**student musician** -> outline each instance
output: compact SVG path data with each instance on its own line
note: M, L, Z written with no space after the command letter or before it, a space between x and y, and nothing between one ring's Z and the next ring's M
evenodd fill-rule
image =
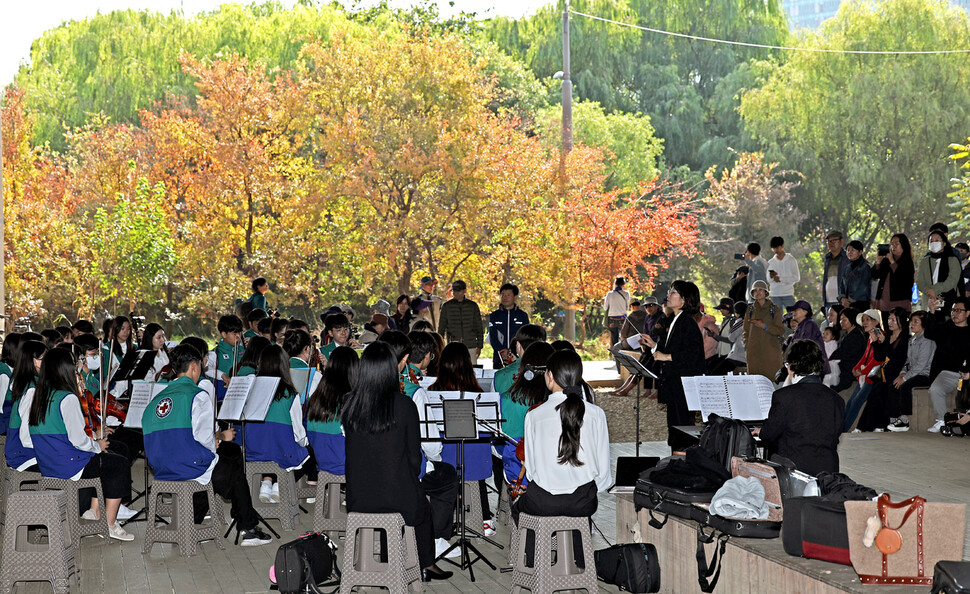
M85 421L78 396L77 365L71 350L57 348L49 351L44 355L29 415L29 431L40 471L46 477L75 480L82 478L100 478L105 498L106 510L97 510L96 498L92 502L93 517L105 512L109 530L107 537L128 542L135 538L116 522L122 498L130 495L131 481L129 462L123 456L108 451L107 438L93 439L85 433Z
M245 455L247 461L271 461L277 463L283 472L294 471L294 480L299 480L305 473L302 468L310 457L306 447L308 442L303 422L302 406L290 375L289 361L283 348L278 345L270 345L261 354L257 377L271 377L280 379L268 411L265 421L248 423L245 432ZM280 501L278 482L269 477L263 477L259 497L264 503ZM306 334L301 331L290 331L287 336L291 334Z
M320 349L321 355L325 358L329 358L330 353L339 346L348 346L355 349L361 348L361 345L351 338L351 324L346 314L340 313L334 313L326 316L324 320L325 325L324 332L327 344Z
M12 376L11 389L13 406L5 446L5 459L9 468L19 471L39 472L28 425L24 420L29 418L31 404L43 357L48 350L46 345L39 341L26 341L18 346L19 353Z
M0 434L6 434L13 408L12 391L12 378L22 337L21 333L11 333L4 339L2 350L0 354L0 394L4 395L3 403L0 412Z
M131 323L126 316L116 316L107 323L106 338L102 353L102 364L106 371L106 377L110 381L112 375L116 372L127 353L134 348Z
M206 360L206 374L217 387L217 393L220 401L244 351L242 340L242 322L234 315L225 315L220 318L217 327L221 338L214 349L208 353Z
M315 350L310 334L304 330L289 330L284 336L281 345L288 356L288 366L290 370L303 370L310 369L310 387L298 396L302 405L308 395L316 391L321 379L320 373L310 367L309 362Z
M145 378L138 378L150 381L157 381L161 376L163 370L169 363L169 359L166 346L166 336L163 328L158 323L150 323L145 326L143 334L143 338L139 346L140 350L152 351L154 354L154 362L151 369Z
M203 372L203 355L189 344L181 344L169 353L175 379L151 401L144 411L142 419L146 457L158 480L194 480L204 485L211 481L215 493L231 501L231 517L236 520L241 539L241 546L261 546L273 540L258 528L257 519L238 446L232 443L235 433L234 429L214 433L215 413L211 396L198 386ZM207 498L204 493L194 499L194 521L201 523L207 510Z
M247 320L246 329L243 335L243 338L246 343L252 338L259 335L258 328L259 322L264 319L268 319L269 317L266 311L260 308L253 309L248 315Z
M538 516L556 516L589 517L596 511L598 503L597 492L607 490L613 482L610 464L609 437L605 413L602 409L584 400L583 365L579 355L571 351L558 351L549 358L545 375L546 384L551 393L546 402L527 413L524 421L525 461L529 487L513 504L511 510L517 524L520 512Z
M345 474L345 438L341 429L340 416L344 397L356 387L359 358L356 351L348 347L338 347L331 352L329 361L322 374L322 380L308 401L307 422L307 436L317 462L317 470L340 476Z
M267 280L263 277L258 277L252 281L252 294L247 301L251 304L253 310L262 309L265 313L268 309L265 295L269 290L269 286Z
M235 375L240 377L255 375L258 368L259 359L263 350L271 344L270 339L258 335L250 339L240 360Z
M518 360L523 365L508 393L501 393L501 412L504 419L503 430L506 434L518 440L524 435L524 423L526 415L531 408L545 402L550 393L545 380L548 359L556 352L552 345L544 342L536 342L527 348L524 354ZM505 442L502 453L505 480L510 486L520 479L522 465L516 454L516 445ZM522 484L527 484L527 480L522 476Z

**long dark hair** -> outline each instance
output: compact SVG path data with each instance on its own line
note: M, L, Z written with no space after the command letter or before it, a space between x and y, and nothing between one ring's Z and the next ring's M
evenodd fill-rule
M34 382L37 376L37 370L34 365L33 358L42 358L49 348L42 341L27 341L20 345L19 350L19 355L14 367L11 383L11 390L13 402L18 400L23 394L31 382Z
M898 238L903 252L901 256L896 262L907 261L911 267L915 268L915 264L913 259L911 242L906 234L900 233L892 235L891 241Z
M484 391L476 378L468 349L462 343L450 343L445 346L441 354L435 383L431 385L430 389L440 391L456 391L479 392Z
M545 371L548 360L556 351L551 344L543 342L537 342L530 345L525 351L520 361L519 369L515 379L510 389L510 397L515 402L531 406L542 403L547 399L549 392L545 380ZM525 377L526 373L530 369L534 372L531 380Z
M254 369L258 368L260 356L265 349L272 344L269 339L262 336L253 336L249 341L237 366L235 371L238 372L239 368L246 366L250 367Z
M689 316L692 316L700 311L700 295L698 287L693 282L682 280L675 280L671 285L670 290L679 293L684 303L682 311Z
M364 350L359 362L357 385L346 397L341 416L341 420L346 430L370 433L383 433L395 427L394 412L394 402L400 391L399 377L397 362L388 345L379 341L371 344Z
M9 333L3 341L2 350L0 353L0 361L6 364L12 369L14 368L20 351L20 347L22 340L22 334L18 333Z
M560 414L561 426L561 433L557 458L558 464L568 464L579 467L585 464L577 458L580 450L580 431L582 427L585 413L585 404L583 400L584 384L582 376L583 363L581 358L577 353L570 351L558 351L551 356L547 363L548 369L556 383L563 388L566 399L556 407Z
M259 360L257 372L257 376L264 377L277 377L281 380L274 395L274 401L278 401L296 392L289 369L289 358L283 349L280 345L269 345L263 350Z
M338 417L343 399L357 385L359 358L356 351L349 347L341 346L334 349L330 356L317 389L309 399L307 415L307 420L325 422L334 420Z
M36 426L45 422L53 395L58 389L74 393L78 390L76 378L76 362L71 351L66 349L55 348L50 350L44 355L29 417L29 425Z
M124 355L121 348L120 342L115 339L125 323L129 323L129 334L125 343L130 351L133 345L134 328L127 316L118 316L112 319L107 339L109 341L112 352L121 359Z
M154 350L152 343L154 337L158 332L163 331L162 326L154 322L146 325L143 332L142 339L139 345L139 350Z

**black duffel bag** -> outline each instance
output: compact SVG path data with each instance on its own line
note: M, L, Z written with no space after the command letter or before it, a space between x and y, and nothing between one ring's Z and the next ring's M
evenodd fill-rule
M311 533L280 546L277 552L274 567L276 585L282 594L298 594L308 590L319 593L318 584L335 576L339 579L340 573L336 563L336 545L323 533Z
M654 545L643 543L633 543L616 545L594 552L595 563L598 577L607 583L616 585L622 590L638 594L659 592L661 583L659 559Z

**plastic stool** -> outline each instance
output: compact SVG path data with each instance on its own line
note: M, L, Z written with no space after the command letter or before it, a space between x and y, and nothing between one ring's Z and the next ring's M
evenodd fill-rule
M511 521L509 486L508 484L503 483L498 494L498 503L497 507L496 518L504 524L508 526Z
M464 481L463 486L463 500L466 512L465 517L465 527L476 535L484 535L484 530L480 487L477 481ZM456 521L461 518L456 517Z
M221 532L224 516L222 500L215 496L211 483L203 485L194 480L180 481L166 481L156 480L153 484L149 502L148 519L143 554L149 553L153 545L159 541L177 544L181 556L194 556L197 552L197 542L214 540L220 550L224 550ZM205 492L208 498L210 518L199 524L194 523L193 499L196 492ZM160 507L158 502L162 494L170 494L172 498L171 524L159 526L155 519Z
M3 535L2 563L0 563L0 592L5 594L11 592L15 583L22 581L50 581L55 593L68 593L72 585L77 589L76 551L66 520L75 513L68 505L69 498L63 491L14 492L7 497L6 517L7 527ZM49 542L41 545L27 542L27 527L39 525L46 526Z
M296 483L292 472L285 471L275 462L258 461L260 462L246 462L246 471L250 481L252 492L252 503L255 510L265 519L279 519L283 530L295 530L295 519L299 516L300 510L297 498ZM281 499L280 503L264 503L259 500L259 490L261 485L262 477L268 475L276 475Z
M340 589L340 594L348 594L357 586L385 587L392 593L402 593L407 591L408 586L416 582L416 591L422 590L414 529L405 525L402 516L396 513L376 514L348 513ZM379 558L375 559L375 545L379 547L386 541L386 551L380 550ZM385 536L379 535L382 530Z
M514 555L511 593L516 594L524 588L536 594L545 594L568 589L585 589L590 594L598 593L598 587L589 526L589 519L585 517L566 517L562 516L542 517L520 514L517 528L513 529L512 544ZM526 566L525 537L530 530L535 534L534 566ZM575 531L579 533L582 543L584 567L579 567L574 555L573 542ZM557 555L554 565L552 554L554 550Z
M313 525L314 532L325 532L332 540L336 540L339 532L345 532L347 528L347 514L346 507L341 504L341 485L346 483L346 475L336 475L319 470L316 488L316 500Z
M106 517L106 506L100 479L98 478L74 480L43 477L40 483L40 488L46 490L60 490L65 491L69 504L73 508L68 510L68 520L72 533L74 547L80 548L80 539L86 536L100 536L110 543L108 536L108 525ZM99 505L99 519L93 521L80 519L78 512L79 491L85 488L94 488Z

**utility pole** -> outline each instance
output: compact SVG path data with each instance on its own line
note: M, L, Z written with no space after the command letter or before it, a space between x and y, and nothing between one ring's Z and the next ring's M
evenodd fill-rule
M0 330L5 336L6 327L5 278L5 264L6 256L4 226L4 204L3 181L3 152L2 123L0 121ZM0 87L0 112L2 112L2 108L4 96L4 90Z
M572 129L572 88L570 72L569 0L563 0L562 25L563 54L562 89L562 133L561 172L562 186L565 193L568 189L567 166L566 168L567 157L573 146ZM576 310L573 304L568 304L565 313L565 326L564 331L566 340L575 341L576 337L576 330L575 326Z

